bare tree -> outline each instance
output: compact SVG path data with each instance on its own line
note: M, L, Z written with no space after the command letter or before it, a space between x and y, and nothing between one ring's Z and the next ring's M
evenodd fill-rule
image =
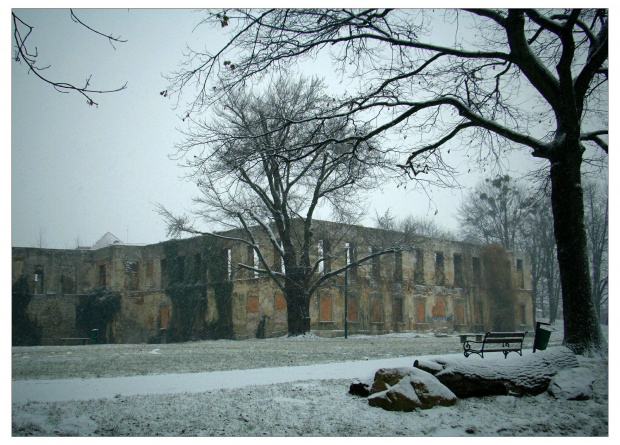
M607 90L608 62L608 19L606 10L478 10L432 12L425 10L317 10L272 9L231 11L210 14L204 21L219 27L232 27L230 41L216 53L196 52L189 56L186 66L171 76L170 93L181 92L191 85L198 88L189 101L189 114L218 102L228 91L255 77L286 68L298 60L314 56L321 50L328 51L341 75L359 83L355 92L345 94L307 119L323 122L345 118L362 131L341 136L337 142L350 142L355 150L378 135L392 135L395 150L407 149L409 154L399 165L414 179L429 173L445 175L443 153L461 148L475 161L488 165L495 163L510 145L528 148L534 157L548 160L552 188L551 196L562 286L565 323L564 344L579 353L597 352L605 345L592 298L584 221L581 169L586 146L607 153L608 115ZM430 32L434 24L442 24L441 33ZM213 91L211 84L215 80L223 82Z
M542 186L528 190L507 175L503 175L483 180L471 191L459 206L457 217L461 225L462 235L465 240L482 243L497 243L510 250L523 250L530 254L532 286L532 301L535 315L540 308L544 317L548 316L551 322L555 321L560 292L555 240L553 230L553 218L551 213L549 196Z
M32 49L28 40L32 35L34 28L12 12L13 24L14 56L14 60L19 63L25 63L28 68L28 72L33 74L42 81L50 85L59 92L63 93L76 92L82 95L90 106L98 106L97 102L94 101L93 96L100 94L111 93L120 91L126 88L126 83L121 87L109 90L95 89L91 87L91 74L85 81L82 87L69 82L53 80L45 74L45 70L49 69L51 65L42 66L38 65L39 55L37 48ZM106 38L115 50L114 42L123 43L127 41L118 37L100 32L81 21L71 8L70 15L72 20L88 30L88 31Z
M39 226L38 232L34 245L34 247L41 248L46 248L47 246L47 242L45 236L45 234L47 230L44 226Z
M550 197L541 186L530 193L530 203L527 214L519 228L520 244L521 248L530 254L532 285L532 298L536 315L536 308L541 308L543 317L547 317L551 323L555 322L560 301L561 288L557 258L557 251L553 228L553 217L551 212Z
M410 246L418 236L440 239L451 240L457 239L457 234L450 230L440 225L430 217L417 217L411 214L399 219L391 215L388 209L382 216L377 215L375 219L375 223L378 228L389 231L395 231L403 234L405 245Z
M316 124L312 121L297 125L284 125L291 120L303 121L325 105L327 98L323 95L321 82L317 80L294 81L281 77L263 93L254 93L243 90L230 92L214 111L213 119L194 122L183 143L178 146L178 157L184 159L193 179L200 189L201 196L195 199L197 208L193 216L174 216L160 204L159 211L167 220L170 235L177 236L183 233L210 235L247 245L253 253L247 262L238 263L239 267L259 276L269 276L282 291L286 300L289 335L302 335L310 330L309 305L311 296L326 281L348 269L383 254L400 250L390 246L357 259L348 251L346 265L333 270L323 267L336 252L324 248L313 260L315 211L321 206L330 206L336 220L352 223L364 210L357 194L374 184L377 169L383 161L379 151L368 144L368 150L354 154L348 144L324 143L314 144L332 137L342 137L350 130L345 119ZM217 224L228 232L205 231L195 227L197 220L202 223ZM282 262L273 262L270 252L276 252Z
M519 236L521 227L531 206L532 200L528 195L524 187L518 185L507 175L492 178L488 178L478 184L463 201L459 207L457 217L460 223L464 238L470 241L488 244L495 243L502 245L509 250L519 249Z
M592 292L596 309L600 318L601 306L608 301L608 216L609 210L608 189L601 187L597 182L589 181L584 184L585 212L586 228L588 236L588 251L590 258L590 262L592 281Z

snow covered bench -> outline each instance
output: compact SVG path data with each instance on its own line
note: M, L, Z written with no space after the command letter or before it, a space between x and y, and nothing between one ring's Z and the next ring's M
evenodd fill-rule
M464 356L467 357L472 354L477 354L484 358L484 352L502 352L506 358L509 352L517 352L522 356L522 343L527 332L487 332L482 339L482 341L467 340L463 342L463 346Z

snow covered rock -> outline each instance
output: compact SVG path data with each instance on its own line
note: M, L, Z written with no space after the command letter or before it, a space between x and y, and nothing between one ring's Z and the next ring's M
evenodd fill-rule
M349 394L364 397L368 397L370 394L370 389L373 383L373 379L372 377L368 379L362 379L354 381L350 386L349 390Z
M560 371L564 369L577 368L579 365L575 354L566 347L557 347L534 353L524 351L523 356L514 354L504 358L502 354L489 355L483 358L473 355L467 358L462 356L446 356L431 360L443 368L438 372L433 372L427 360L423 363L419 361L414 362L414 366L429 370L434 374L436 378L460 398L496 395L537 395L542 393L547 389L552 378Z
M376 372L374 382L370 390L368 401L369 405L391 411L412 411L416 409L427 409L437 406L453 406L458 398L446 387L442 384L432 375L422 370L411 367L403 367L401 368L382 368Z
M548 393L557 399L570 400L587 400L592 398L593 394L593 385L595 378L591 370L583 367L579 367L560 371L556 374L551 381L547 390Z
M421 369L434 375L439 372L443 370L443 366L435 361L429 360L419 359L414 360L414 367L420 369Z

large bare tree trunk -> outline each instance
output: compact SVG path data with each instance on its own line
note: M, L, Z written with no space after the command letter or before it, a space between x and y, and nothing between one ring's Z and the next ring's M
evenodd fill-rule
M293 271L288 273L291 269L287 269L287 279L285 286L285 297L287 308L287 321L288 325L287 332L289 336L297 336L307 334L310 330L309 297L307 289L300 285L303 277Z
M578 142L575 142L576 147L567 146L561 147L564 155L551 160L551 179L552 191L551 196L553 216L562 291L564 315L564 345L578 354L585 354L600 351L605 343L596 312L592 295L587 252L587 240L584 222L583 197L580 168L582 160L581 149Z

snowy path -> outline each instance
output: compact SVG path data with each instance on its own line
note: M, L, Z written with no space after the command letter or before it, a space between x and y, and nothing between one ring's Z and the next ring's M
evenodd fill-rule
M12 404L22 404L29 401L52 402L74 400L86 400L102 398L112 398L118 395L127 396L153 394L197 393L220 389L231 389L256 385L267 385L305 380L346 379L364 378L372 374L379 368L388 367L412 366L414 359L419 357L412 356L395 358L289 367L268 368L183 374L175 374L104 378L81 379L31 380L12 381Z

